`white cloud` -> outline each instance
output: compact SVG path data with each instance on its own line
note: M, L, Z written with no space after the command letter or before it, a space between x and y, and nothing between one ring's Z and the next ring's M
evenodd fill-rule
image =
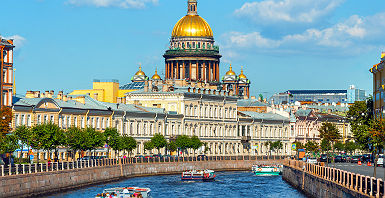
M292 34L286 35L278 39L272 39L265 37L259 32L244 33L238 32L231 32L224 35L223 37L226 41L222 47L227 50L240 49L254 49L260 52L267 52L288 51L298 53L306 53L313 51L331 53L336 52L340 54L362 53L364 50L383 48L383 35L385 35L385 13L380 13L376 15L367 17L362 17L354 15L344 21L327 28L322 29L310 28L299 34Z
M258 24L285 23L304 23L306 24L315 22L334 11L336 7L340 5L344 0L265 0L258 2L247 2L240 8L235 11L236 16L249 18L249 19Z
M145 8L148 4L152 4L154 5L158 3L158 0L69 0L65 3L72 5L79 6L88 5L86 6L106 7L114 7L125 8L125 9L129 8L140 9Z
M4 39L12 39L14 40L14 44L17 48L21 48L25 43L27 40L23 37L19 35L14 35L12 36L4 37Z

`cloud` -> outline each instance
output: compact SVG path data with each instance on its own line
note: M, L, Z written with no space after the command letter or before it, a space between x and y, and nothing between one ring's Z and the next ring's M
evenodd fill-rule
M14 40L14 44L17 48L21 48L26 42L27 41L26 38L23 37L19 35L14 35L12 36L4 37L4 39L12 39Z
M363 17L356 15L350 17L344 21L323 29L311 28L307 29L301 33L285 35L277 39L272 39L262 35L258 32L243 33L241 32L229 32L222 36L225 41L222 47L226 50L232 50L236 49L244 50L248 50L268 53L282 51L293 53L307 53L311 52L324 53L349 54L358 54L371 49L379 49L385 47L380 43L383 43L383 36L385 33L385 13L380 13L373 16Z
M140 9L144 8L148 5L146 4L151 4L155 5L158 4L158 0L69 0L65 3L72 5L78 6L82 6L87 5L85 6L105 7L117 7L126 9L130 8L135 9Z
M234 12L235 16L247 18L257 24L261 24L268 25L272 23L302 23L306 24L313 23L328 15L338 7L344 0L265 0L258 2L248 2Z

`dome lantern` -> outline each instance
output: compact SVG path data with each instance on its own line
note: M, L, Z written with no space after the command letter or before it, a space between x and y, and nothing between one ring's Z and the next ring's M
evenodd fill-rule
M154 80L162 80L160 76L158 75L157 70L156 68L155 73L152 77L151 79Z
M246 79L248 78L244 75L243 70L243 65L241 69L241 74L239 76L240 79Z
M186 14L191 15L198 15L197 12L197 0L188 0L188 13Z
M230 63L230 68L228 72L226 72L226 75L231 76L232 76L236 75L234 71L233 72L232 67Z

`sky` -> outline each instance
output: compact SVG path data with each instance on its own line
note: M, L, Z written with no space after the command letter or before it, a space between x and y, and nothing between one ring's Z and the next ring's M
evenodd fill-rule
M216 44L220 46L222 56L219 73L223 76L231 64L238 75L243 65L245 75L251 80L251 94L268 96L291 89L347 89L351 84L372 93L372 77L369 68L380 61L380 54L385 48L384 38L385 32L385 0L269 0L198 0L198 12L210 25L213 30ZM0 33L3 37L15 39L15 52L14 63L17 94L24 95L27 90L43 91L50 90L69 92L76 89L91 89L93 79L118 79L121 84L129 83L140 63L147 76L152 76L156 67L160 74L164 74L164 60L162 56L168 47L173 27L187 12L187 0L1 0L3 19L0 24Z

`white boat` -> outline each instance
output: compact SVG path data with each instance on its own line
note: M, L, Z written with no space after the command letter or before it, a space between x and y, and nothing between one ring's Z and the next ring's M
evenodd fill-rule
M111 198L109 197L116 198L129 198L134 197L147 198L151 198L151 189L149 188L129 187L125 188L115 188L105 189L103 192L103 193L97 195L95 198Z
M213 170L190 170L182 173L181 180L184 181L205 181L203 182L210 181L214 181L216 176Z

